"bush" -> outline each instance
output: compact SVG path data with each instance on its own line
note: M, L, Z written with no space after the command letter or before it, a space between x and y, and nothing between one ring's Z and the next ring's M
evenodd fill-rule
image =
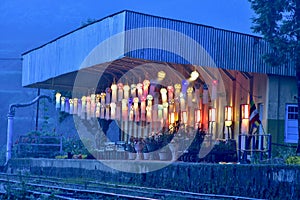
M287 164L296 164L300 165L300 156L291 156L287 158L286 161Z

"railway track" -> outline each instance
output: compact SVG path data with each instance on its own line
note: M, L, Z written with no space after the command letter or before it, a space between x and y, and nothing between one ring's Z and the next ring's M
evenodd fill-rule
M21 196L26 198L55 199L66 199L70 200L79 199L142 199L147 200L164 199L168 200L200 199L241 199L254 200L254 198L250 198L244 197L223 195L205 194L195 193L183 191L179 191L167 189L163 189L144 187L115 184L104 183L92 180L82 179L65 179L53 177L49 177L26 175L21 175L0 173L0 185L2 184L0 191L0 198L6 196L10 193L24 196Z

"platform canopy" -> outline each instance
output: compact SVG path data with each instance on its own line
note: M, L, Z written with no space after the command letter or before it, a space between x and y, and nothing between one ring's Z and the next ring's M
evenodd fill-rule
M158 66L167 66L181 72L184 76L188 76L195 66L207 67L246 72L251 72L289 76L295 76L295 70L292 66L270 67L262 59L263 54L270 51L268 45L263 39L258 37L187 22L153 16L130 11L122 11L75 30L49 42L44 45L23 54L22 86L27 87L33 87L51 89L70 90L74 87L90 88L95 86L104 88L109 85L112 81L117 80L124 76L143 79ZM140 70L134 70L130 75L128 71L144 65Z

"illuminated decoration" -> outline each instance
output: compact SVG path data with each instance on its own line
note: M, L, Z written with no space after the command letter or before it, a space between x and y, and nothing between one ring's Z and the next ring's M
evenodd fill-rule
M163 103L167 102L167 89L165 88L161 88L160 90L162 102Z
M119 102L117 103L116 104L116 112L115 119L117 120L121 120L121 115L120 117L121 113L121 103Z
M205 83L203 86L203 104L208 104L208 87Z
M185 111L186 110L185 99L184 95L181 93L180 94L180 109L181 111Z
M127 104L128 100L127 99L123 99L122 102L122 120L124 121L128 121L128 108Z
M138 95L138 98L141 99L143 95L143 84L142 83L138 83L136 86Z
M74 98L73 100L74 104L74 107L73 114L78 114L78 98Z
M182 111L181 113L182 117L182 122L186 125L188 121L188 116L186 111Z
M101 108L100 110L101 106L100 102L97 102L96 105L96 114L95 114L97 118L100 118L100 112Z
M133 104L135 119L135 121L138 122L140 121L139 112L138 106L139 100L138 96L137 98L136 96L133 100Z
M152 106L152 104L153 96L151 95L147 95L147 104L148 106Z
M117 88L118 88L116 84L114 82L111 86L111 95L112 93L111 102L112 102L116 103L117 99Z
M152 122L152 107L151 106L147 106L146 109L146 121L148 122Z
M117 96L118 102L122 101L123 97L123 84L122 83L118 83L117 85L118 89L118 96L117 94L118 98Z
M64 112L65 110L65 102L66 98L65 97L61 97L61 111Z
M70 107L69 114L73 114L74 110L74 103L73 99L69 99L69 103Z
M176 113L172 112L170 114L170 123L173 125L175 122L175 114Z
M70 112L70 109L69 98L66 98L65 101L65 112L68 113Z
M110 104L111 101L110 97L111 99L111 95L112 89L108 87L108 89L107 87L105 91L106 93L106 104ZM97 95L96 98L97 99L99 100L100 99L100 95Z
M168 105L170 105L166 102L165 102L161 105L163 105L163 118L166 122L168 119Z
M249 119L249 108L250 110L249 104L242 104L241 106L241 110L242 114L241 112L241 118L244 119Z
M215 122L216 120L216 109L214 108L210 108L209 111L209 122Z
M78 99L78 104L77 115L80 116L81 116L82 110L82 103L81 99Z
M100 118L103 119L105 118L105 110L106 108L105 103L105 99L106 93L101 93L100 96L101 109L100 114ZM112 100L112 102L114 102L116 101L113 101L113 97ZM112 92L113 94L113 89Z
M149 87L150 85L150 81L148 80L144 80L143 83L143 95L146 97L148 94Z
M86 109L87 117L86 115L88 121L89 119L90 121L91 115L91 98L92 97L88 96L86 98Z
M96 105L99 101L100 102L101 95L100 94L96 94ZM107 92L106 94L108 94ZM109 96L111 95L107 95ZM110 89L110 88L109 87L109 89ZM111 97L109 97L109 98L110 98Z
M201 124L201 110L200 109L196 109L194 112L195 114L194 119L195 117L195 129L200 128Z
M128 99L129 97L130 86L127 84L126 85L125 84L123 88L124 94L124 99Z
M192 107L192 105L193 101L192 103L193 97L193 87L188 87L187 92L187 103L189 107Z
M136 92L136 84L131 84L131 96L132 98L137 97Z
M190 77L189 80L190 81L195 81L199 76L199 74L196 70L192 72Z
M57 92L55 96L56 98L56 109L60 109L60 105L61 107L60 103L61 97L61 93Z
M163 118L163 105L162 104L158 104L157 106L158 116L158 120L164 119Z
M81 109L81 113L79 113L81 117L81 119L85 119L86 107L86 96L82 96L81 101L81 106L82 104Z
M96 95L95 94L91 94L91 117L94 118L95 116L96 102Z
M168 96L169 103L171 100L173 100L174 96L174 87L172 86L167 86Z
M181 84L176 84L174 85L175 91L175 98L179 98L180 97L181 89Z
M105 105L105 119L108 120L110 119L110 105ZM110 104L114 104L116 103L112 103Z
M217 97L217 89L218 81L217 80L213 80L212 83L212 87L211 100L215 100Z
M232 107L230 106L225 106L225 126L231 126L232 124Z
M161 81L165 78L166 74L164 71L159 71L157 75L157 80L160 81Z
M145 118L146 110L146 97L144 96L142 96L141 101L141 121L146 121L146 116Z
M249 119L250 109L250 105L248 104L242 104L241 107L241 117L242 121L241 126L241 134L246 134L248 133L249 125Z
M185 97L189 83L187 80L182 80L182 87L181 92Z
M110 102L110 108L111 116L110 114L111 119L115 119L116 117L116 103L112 102L111 104ZM109 108L105 110L107 111L106 112L110 113L109 112ZM108 118L110 117L108 116L107 116Z
M133 98L129 97L131 98L128 98L128 105L129 117L129 121L133 121L133 116L134 118L133 114L134 116L133 109L133 105L132 107L133 102Z

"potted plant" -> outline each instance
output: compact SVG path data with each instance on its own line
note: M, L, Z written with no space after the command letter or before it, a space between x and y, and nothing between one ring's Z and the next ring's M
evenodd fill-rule
M135 138L131 137L129 143L126 144L125 151L129 152L128 153L128 159L130 160L134 160L136 157L136 152L134 146L134 139Z
M136 160L141 160L142 158L142 151L145 145L143 139L144 138L135 138L134 141L134 148L137 154L136 156Z

